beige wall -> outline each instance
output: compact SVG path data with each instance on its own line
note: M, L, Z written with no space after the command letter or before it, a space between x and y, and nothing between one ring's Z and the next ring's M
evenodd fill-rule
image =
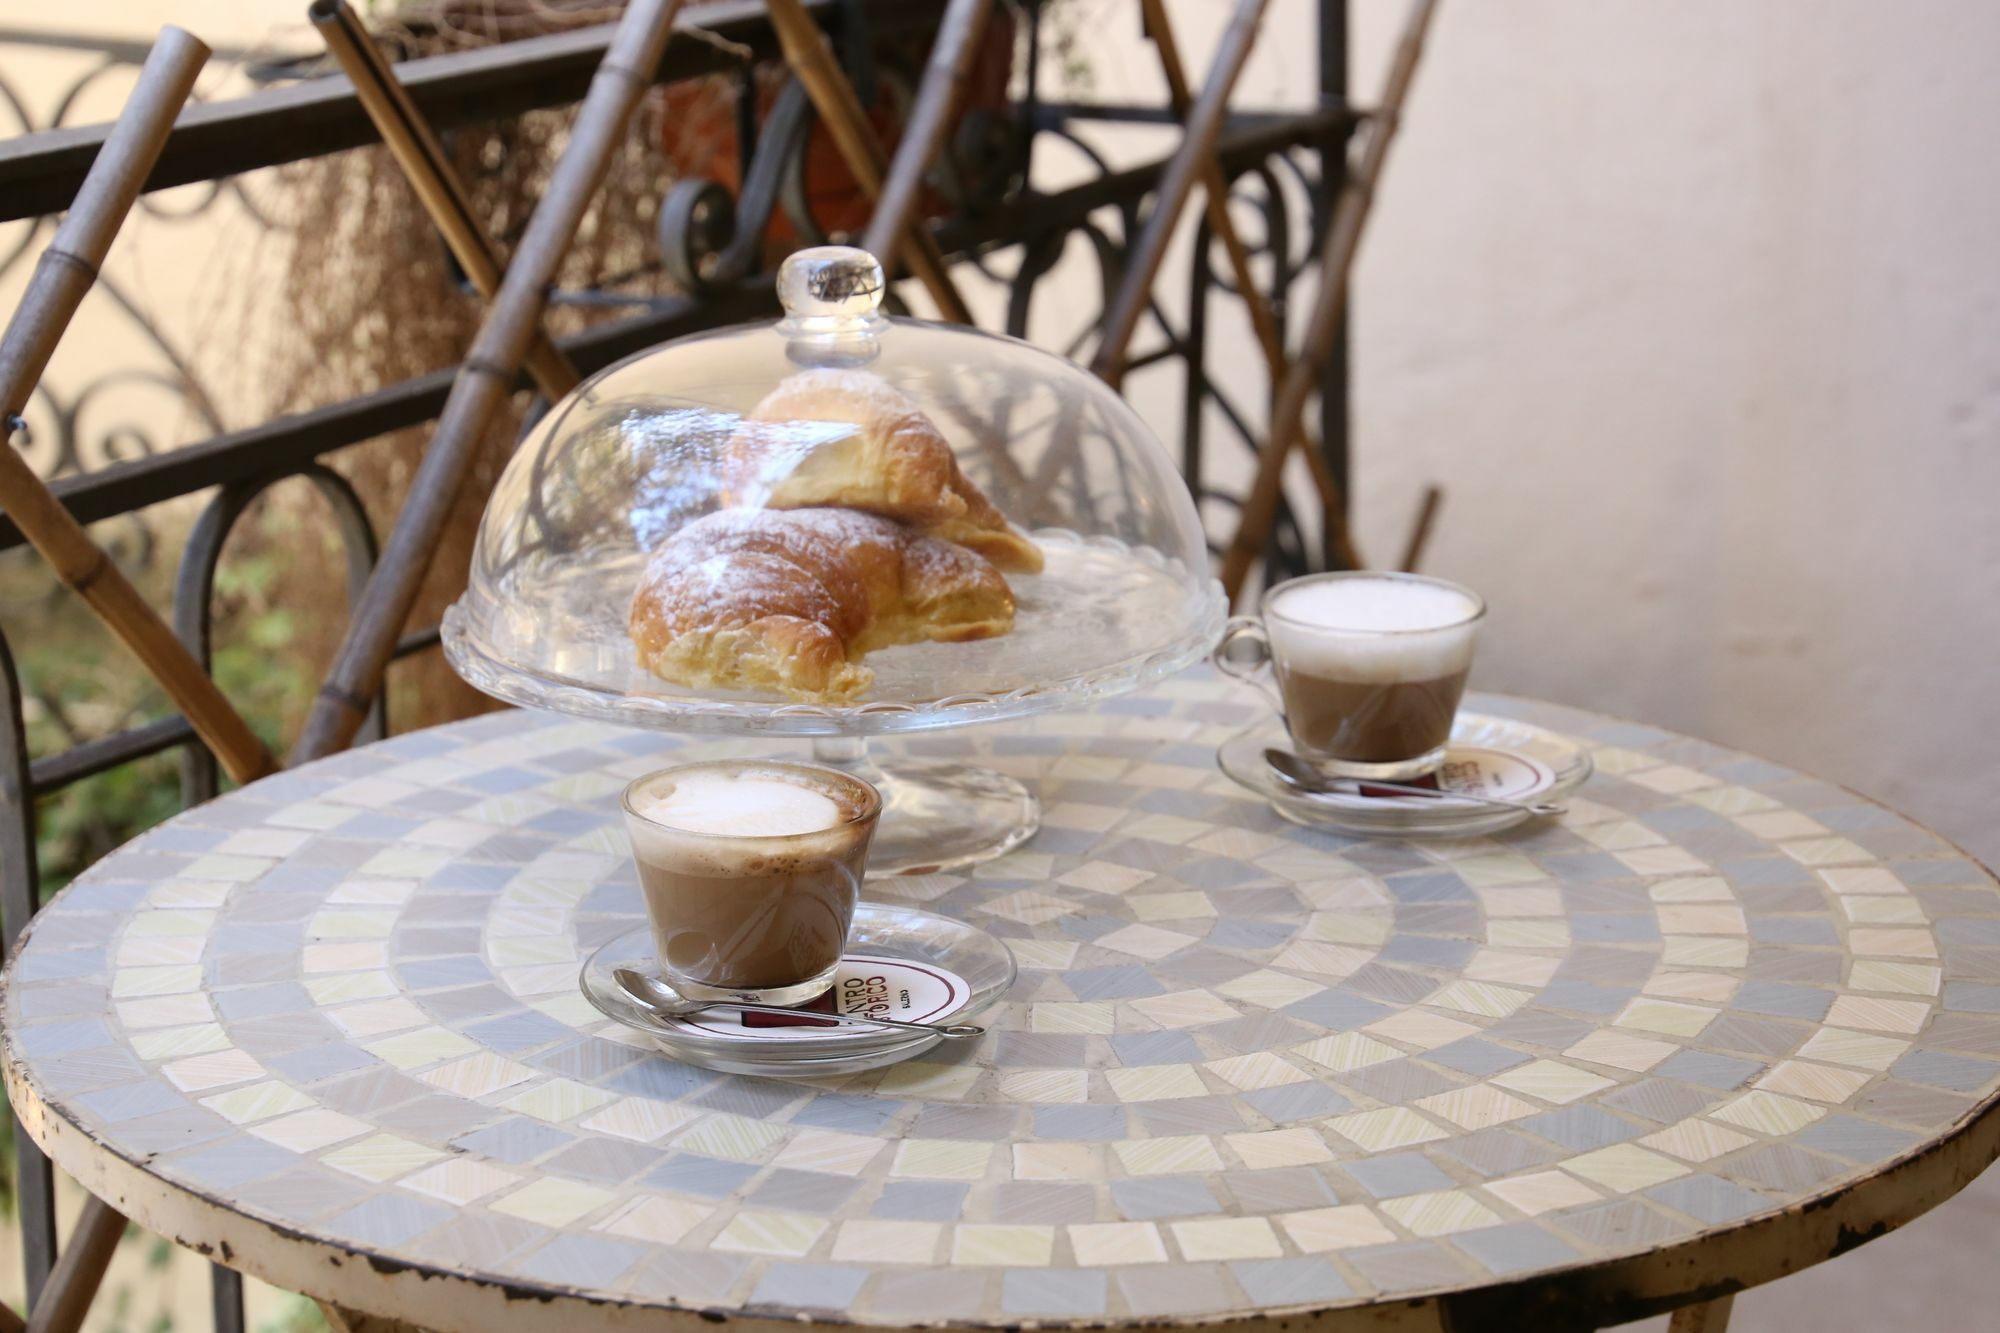
M1993 791L2000 782L2000 703L1989 664L2000 643L2000 180L1989 164L2000 113L2000 8L1974 4L1703 0L1444 0L1360 263L1355 315L1355 482L1364 552L1393 559L1425 481L1442 482L1448 499L1427 568L1484 589L1495 609L1476 682L1652 720L1799 765L1911 811L1988 858L2000 859ZM1239 102L1296 101L1313 87L1309 4L1278 0ZM1078 0L1095 13L1101 95L1146 95L1158 85L1119 5ZM1404 10L1400 0L1355 0L1357 85L1372 92ZM1182 2L1173 9L1202 57L1226 6ZM1147 410L1164 424L1173 399L1165 382Z

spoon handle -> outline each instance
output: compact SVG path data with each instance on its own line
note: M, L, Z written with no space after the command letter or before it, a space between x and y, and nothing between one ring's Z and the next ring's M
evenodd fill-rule
M701 1007L730 1009L771 1014L795 1018L830 1021L843 1024L891 1027L939 1034L948 1039L970 1039L984 1035L985 1030L981 1025L967 1023L951 1024L933 1024L866 1015L829 1013L791 1009L775 1006L729 1001L718 1001Z
M1567 806L1558 802L1536 802L1520 801L1461 791L1425 788L1390 782L1361 779L1355 779L1356 788L1376 788L1408 795L1440 799L1455 799L1487 805L1527 811L1539 815L1558 815L1566 812Z

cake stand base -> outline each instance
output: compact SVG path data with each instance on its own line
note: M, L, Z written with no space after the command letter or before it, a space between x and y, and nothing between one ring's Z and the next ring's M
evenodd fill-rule
M869 755L864 738L816 739L813 760L841 769L874 784L882 794L883 808L868 861L870 875L910 875L952 870L996 858L1026 841L1040 828L1039 801L1021 782L1000 773L952 762L895 757L879 762Z

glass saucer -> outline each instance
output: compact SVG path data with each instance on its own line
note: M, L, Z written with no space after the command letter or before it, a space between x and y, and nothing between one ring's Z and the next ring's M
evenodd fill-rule
M637 1005L614 976L622 967L660 977L650 928L641 923L605 944L585 960L579 986L592 1005L611 1019L645 1034L674 1059L725 1072L770 1077L820 1077L859 1072L910 1058L945 1041L941 1036L887 1027L812 1022L809 1009L796 1020L725 1010L706 1011L678 1019L658 1019ZM1016 979L1016 961L1002 940L962 922L905 906L864 902L857 909L847 951L832 993L852 1012L869 1003L881 1003L890 1017L933 1023L970 1021L997 1002Z
M1298 824L1359 836L1472 836L1506 829L1534 817L1528 812L1449 798L1346 795L1304 796L1281 782L1262 756L1265 748L1292 748L1283 720L1272 715L1225 741L1216 754L1221 770L1240 785L1269 801L1279 815ZM1506 717L1461 712L1455 721L1440 784L1444 791L1470 790L1510 800L1558 800L1590 776L1594 763L1585 748L1551 731Z

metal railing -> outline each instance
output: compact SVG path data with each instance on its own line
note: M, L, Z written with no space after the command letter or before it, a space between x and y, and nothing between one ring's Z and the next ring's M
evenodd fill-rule
M216 433L176 448L109 449L76 436L90 384L53 406L61 437L45 446L52 489L83 523L132 518L166 502L214 490L187 536L173 593L174 630L207 664L215 581L231 528L256 498L285 479L307 479L333 510L352 588L364 583L376 557L376 535L354 489L326 464L341 453L437 417L455 373L452 367L240 430L226 431L169 342L113 284L103 288L163 353L194 416ZM1085 240L1109 296L1167 158L1114 168L1086 137L1091 123L1173 124L1168 107L1043 100L1032 73L1045 19L1039 0L1021 6L1030 71L1024 95L989 127L1028 179L1033 156L1060 141L1094 168L1087 180L1049 193L1020 184L996 198L962 199L932 230L946 256L1006 286L1005 332L1026 337L1040 285L1075 238ZM1281 328L1288 298L1310 274L1353 120L1345 104L1346 16L1344 0L1318 0L1319 105L1295 111L1233 114L1216 144L1223 172L1263 221L1258 245ZM265 87L244 97L190 107L178 122L147 189L211 181L220 195L239 174L377 142L369 121L344 78L318 76L309 62L257 67ZM38 904L35 802L117 766L173 749L182 752L182 799L191 805L216 794L216 764L182 717L171 714L49 754L30 756L18 672L0 625L0 907L8 953ZM1212 374L1211 312L1235 290L1213 263L1207 220L1197 215L1179 323L1153 301L1154 330L1132 350L1131 369L1177 360L1184 368L1178 457L1206 515L1228 514L1243 498L1217 477L1247 477L1265 411ZM610 30L591 28L399 64L397 72L423 113L440 131L572 103L584 92ZM773 274L702 262L729 242L684 219L662 228L665 270L692 284L688 295L640 298L619 290L557 293L557 300L629 307L632 313L557 341L584 374L661 340L774 314ZM63 125L64 98L51 126L35 129L0 67L0 101L29 131L0 144L0 221L46 218L67 206L104 137L105 127ZM758 0L726 0L700 10L700 25L722 41L671 43L657 77L669 84L772 59L778 45ZM734 209L737 230L761 235L784 203L768 164L796 152L813 119L803 98L781 96L760 126ZM936 27L943 0L806 0L848 59L872 39L918 36ZM38 1298L56 1256L50 1165L17 1128L18 1185L29 1301ZM1322 375L1317 434L1333 474L1345 483L1347 415L1345 341ZM1266 540L1266 561L1276 573L1302 572L1318 563L1310 524L1282 506ZM145 45L0 30L0 47L25 42L93 51L109 66L144 59ZM241 1290L234 1273L217 1268L216 1328L242 1328ZM426 652L438 641L435 628L405 637L397 654ZM38 224L0 262L0 273L32 252ZM12 521L0 513L0 553L24 544ZM379 703L366 734L380 735L388 723Z

